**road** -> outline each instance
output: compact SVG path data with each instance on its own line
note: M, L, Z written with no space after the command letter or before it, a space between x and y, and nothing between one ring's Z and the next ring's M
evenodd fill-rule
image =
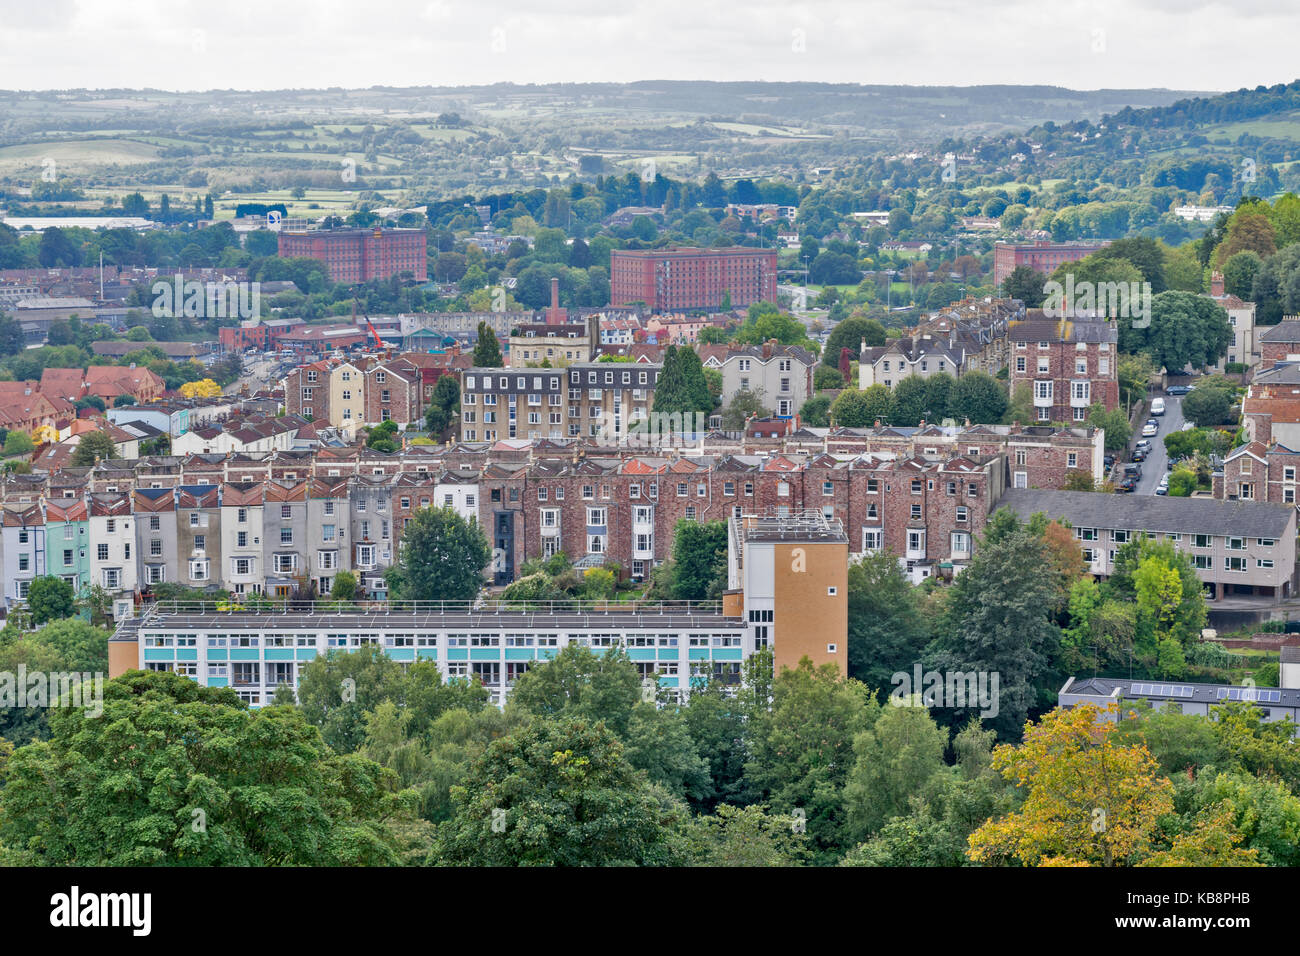
M261 356L246 356L243 372L240 378L225 389L227 394L236 394L242 385L247 384L251 394L261 388L275 385L278 381L284 367L277 361L271 361Z
M1163 476L1167 475L1167 455L1163 441L1164 437L1181 429L1184 423L1181 407L1181 396L1167 396L1161 396L1165 399L1166 413L1162 416L1155 416L1161 425L1157 435L1150 438L1152 444L1151 453L1142 464L1143 475L1135 493L1142 495L1154 495L1157 487ZM1130 448L1141 439L1140 428L1131 441Z

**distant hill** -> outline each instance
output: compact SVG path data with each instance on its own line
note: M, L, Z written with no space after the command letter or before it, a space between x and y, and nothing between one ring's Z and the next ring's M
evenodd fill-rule
M1232 123L1261 117L1292 116L1300 111L1300 79L1289 84L1281 84L1271 87L1259 86L1253 89L1243 89L1227 93L1179 100L1169 105L1144 108L1129 106L1103 118L1102 122L1119 126L1160 126L1164 128L1210 126Z
M196 117L204 113L264 118L332 114L339 120L401 109L425 116L447 110L488 110L508 116L546 114L583 120L598 112L641 121L653 117L699 118L837 127L876 134L924 129L934 136L956 135L973 130L1020 129L1048 121L1096 120L1108 113L1168 106L1198 93L1160 89L1076 91L1054 86L906 86L779 82L719 82L659 80L621 84L609 83L396 88L383 87L355 90L212 91L186 94L147 90L45 91L40 93L0 91L0 109L18 124L40 103L42 119L51 120L61 115L83 119L110 114L120 119L139 113L158 119L159 111Z
M135 189L169 193L179 203L211 191L218 198L217 217L229 216L240 201L275 203L296 199L290 214L302 217L349 211L359 201L404 201L552 185L577 173L642 174L648 163L665 176L697 177L710 170L727 179L777 177L792 182L814 181L816 168L839 168L875 157L931 152L961 141L1020 135L1025 129L1074 124L1089 126L1107 116L1135 116L1200 100L1195 92L1157 89L1080 91L1050 86L923 86L659 80L620 84L606 83L306 90L174 92L151 90L0 91L0 201L19 204L48 196L83 195L82 207L95 208L105 194L120 196ZM55 188L39 182L48 168L58 171Z

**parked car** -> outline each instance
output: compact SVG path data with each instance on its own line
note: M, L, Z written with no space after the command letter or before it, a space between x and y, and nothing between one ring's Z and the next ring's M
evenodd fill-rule
M1141 432L1142 436L1147 437L1155 436L1159 432L1158 425L1148 422L1143 427Z
M1148 439L1142 439L1137 442L1135 447L1143 450L1149 452L1152 445L1151 441Z
M1163 398L1157 397L1152 400L1151 407L1151 414L1154 416L1163 416L1165 413L1165 403Z
M1103 459L1103 465L1106 470L1110 470L1115 465L1115 459L1113 455L1106 454Z
M1115 487L1116 493L1132 493L1136 491L1136 481L1132 476L1122 479Z
M1155 494L1163 496L1168 494L1168 485L1169 481L1168 474L1162 477L1155 491Z
M1176 385L1170 386L1166 389L1166 395L1185 395L1194 389L1192 386L1180 385Z
M1147 455L1147 450L1140 448L1136 448L1133 453L1131 459L1134 462L1139 462L1144 461Z

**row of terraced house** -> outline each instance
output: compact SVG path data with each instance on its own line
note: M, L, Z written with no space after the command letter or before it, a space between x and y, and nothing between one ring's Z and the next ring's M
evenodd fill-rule
M576 441L524 441L423 446L392 455L354 447L300 452L152 457L5 478L2 537L6 604L22 601L36 576L61 576L81 592L96 584L112 594L119 614L138 593L165 582L197 588L285 596L308 586L327 593L338 570L354 571L368 597L385 597L384 569L393 562L403 526L418 508L447 505L480 524L506 559L493 574L498 585L513 580L524 560L561 552L586 563L613 563L639 579L670 553L673 530L679 520L709 521L738 515L818 513L843 524L854 552L888 548L903 556L915 580L962 567L992 506L1006 486L1059 487L1069 470L1098 471L1101 433L1087 430L1025 430L1004 426L800 430L777 440L714 433L694 449L642 453Z

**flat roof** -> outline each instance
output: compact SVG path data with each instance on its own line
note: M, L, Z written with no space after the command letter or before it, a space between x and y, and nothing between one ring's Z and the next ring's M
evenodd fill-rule
M203 602L206 610L174 610L154 606L113 635L113 640L133 640L138 630L175 628L188 630L334 630L352 634L365 629L441 630L450 628L520 630L576 628L608 628L614 630L649 628L736 628L745 626L743 618L723 616L717 603L694 606L633 606L627 609L602 610L597 608L512 610L492 608L435 610L369 610L367 605L356 605L356 611L315 612L290 610L250 611L218 611L214 602Z

